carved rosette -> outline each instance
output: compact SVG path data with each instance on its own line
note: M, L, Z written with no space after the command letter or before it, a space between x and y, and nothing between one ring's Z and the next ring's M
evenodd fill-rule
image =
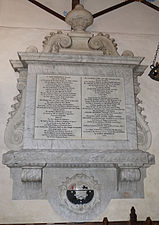
M60 48L69 48L71 46L72 42L71 38L66 34L64 34L60 31L56 32L58 33L50 33L50 35L45 37L45 40L43 42L43 52L46 53L54 53L52 52L58 53Z
M65 182L63 182L61 186L59 188L59 197L62 204L62 205L66 206L69 210L79 214L86 213L87 211L92 209L100 200L99 186L98 182L93 178L95 177L88 177L87 175L83 174L77 174L70 178L67 177Z
M5 131L4 138L6 146L10 149L14 150L18 150L22 149L23 143L24 122L24 118L25 112L24 107L25 109L25 101L26 89L25 91L26 86L27 72L25 71L20 71L19 75L19 79L17 79L17 88L19 92L19 93L15 98L14 96L14 101L16 101L16 103L11 106L13 110L8 114L10 114L10 118L8 119L7 124Z

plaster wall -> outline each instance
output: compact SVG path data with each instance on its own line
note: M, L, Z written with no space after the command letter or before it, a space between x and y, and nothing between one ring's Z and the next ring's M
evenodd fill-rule
M13 70L9 63L9 59L17 59L17 51L24 51L30 45L38 46L39 52L42 48L42 42L45 36L51 32L61 29L66 30L70 29L68 25L38 8L25 0L0 0L0 126L1 130L0 141L0 155L8 151L3 139L6 122L9 116L8 113L12 109L10 107L13 103L13 97L17 95L16 82L18 75ZM136 2L103 16L96 18L94 24L88 29L91 31L100 31L108 33L116 40L120 53L127 49L133 51L135 56L145 56L144 64L150 65L154 56L157 44L159 40L159 16L158 12L151 9L139 2ZM144 220L148 215L154 220L159 220L159 155L158 151L159 145L159 118L158 114L159 110L159 83L152 80L148 77L149 66L140 80L141 86L140 98L143 102L144 112L147 116L150 128L152 132L152 144L149 152L155 155L156 161L155 165L150 167L147 171L147 177L145 180L145 199L138 199L112 200L106 210L95 220L102 220L105 215L110 220L129 220L128 216L131 206L135 206L137 211L139 220ZM9 174L9 168L1 164L0 167L0 223L18 223L51 222L62 222L63 218L53 212L48 202L43 200L27 201L20 201L12 200L12 181ZM100 10L111 6L120 2L119 0L97 0L81 0L85 8L94 13ZM52 8L62 14L71 9L71 0L40 0L40 2ZM159 1L155 0L155 4L159 5Z

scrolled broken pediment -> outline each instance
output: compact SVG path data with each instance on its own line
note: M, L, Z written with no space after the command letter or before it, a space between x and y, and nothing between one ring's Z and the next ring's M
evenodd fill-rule
M116 44L114 39L110 39L110 38L109 34L98 33L97 35L92 37L89 41L88 44L91 49L100 50L102 50L104 55L108 55L119 56L119 53L117 51L117 44Z
M69 48L71 46L72 42L71 38L66 34L62 33L62 31L58 31L57 33L51 32L49 36L46 36L44 41L43 42L43 51L41 52L48 53L55 52L59 52L59 49L62 48Z

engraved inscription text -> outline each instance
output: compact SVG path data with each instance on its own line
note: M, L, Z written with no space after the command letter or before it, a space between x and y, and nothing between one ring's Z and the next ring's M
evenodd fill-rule
M124 82L123 78L111 77L80 76L52 75L37 75L36 111L35 114L35 132L34 138L37 139L96 139L119 140L127 140L126 131L125 99L124 88Z

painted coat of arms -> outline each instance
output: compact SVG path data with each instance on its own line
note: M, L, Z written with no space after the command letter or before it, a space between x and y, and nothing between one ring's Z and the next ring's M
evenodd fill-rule
M70 178L66 178L66 180L59 188L59 196L62 204L64 205L72 211L76 212L77 213L84 213L93 207L99 202L100 202L99 184L98 183L95 179L94 181L94 177L89 177L84 174L77 174Z

